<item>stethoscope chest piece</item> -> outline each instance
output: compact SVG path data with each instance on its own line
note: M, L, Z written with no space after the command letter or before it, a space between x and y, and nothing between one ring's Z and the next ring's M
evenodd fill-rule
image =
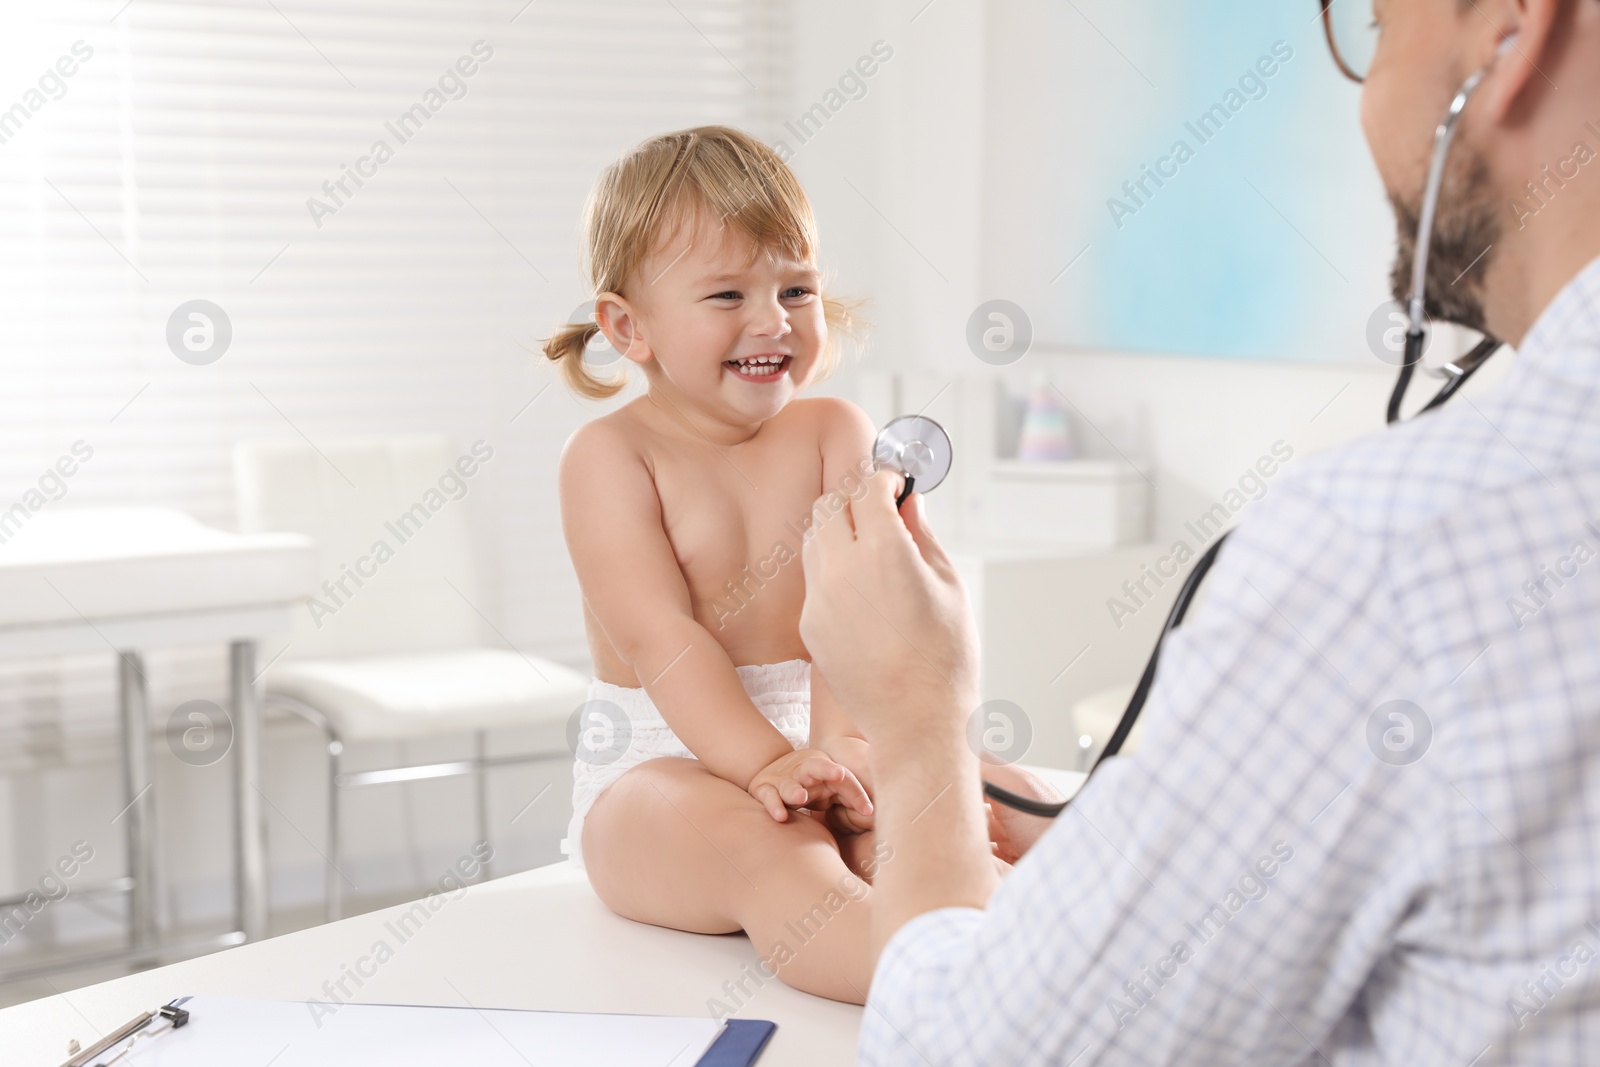
M935 421L920 414L894 418L879 433L874 444L873 457L876 467L894 470L906 477L905 487L896 501L897 507L914 488L924 494L938 486L950 471L953 460L953 450L948 433Z

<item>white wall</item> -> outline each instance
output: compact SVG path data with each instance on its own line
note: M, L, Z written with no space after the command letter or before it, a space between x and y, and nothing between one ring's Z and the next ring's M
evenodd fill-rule
M926 501L937 530L954 545L977 542L975 515L963 508L992 448L962 419L962 396L996 377L1019 397L1040 374L1055 383L1077 409L1068 418L1079 454L1137 463L1151 482L1151 549L1163 550L1280 440L1295 456L1268 483L1267 492L1303 457L1380 428L1395 369L1362 351L1348 363L1248 360L1185 355L1092 351L1039 344L1011 367L993 368L976 359L963 341L967 317L981 301L1008 295L995 287L1017 261L1035 262L1053 202L1076 196L1082 160L1039 157L1027 134L1057 106L1029 108L1024 89L1057 85L1062 63L1093 63L1104 44L1086 34L1072 55L1052 54L1052 42L1034 40L1022 12L1039 5L1001 0L919 0L888 6L826 0L807 4L797 34L797 110L815 100L849 62L881 39L896 50L861 100L848 103L793 159L820 217L825 259L838 265L842 292L871 296L876 327L865 355L825 389L866 401L862 371L897 374L900 412L923 411L950 428L958 454L958 471ZM1109 659L1074 672L1093 685L1138 677L1148 646L1119 639L1100 642L1088 655ZM1503 353L1463 391L1469 397L1493 386L1515 356ZM1080 612L1102 627L1107 609L1100 601L1032 610ZM1109 93L1079 106L1098 108L1112 125L1126 101ZM1369 255L1380 276L1355 282L1380 289L1389 248ZM1408 411L1439 383L1419 375ZM1006 678L986 677L986 697L1006 696ZM1104 59L1107 85L1126 70L1115 55ZM1438 356L1460 351L1461 338L1441 335ZM1059 619L1012 622L1019 629L1059 627ZM869 403L876 418L891 414Z

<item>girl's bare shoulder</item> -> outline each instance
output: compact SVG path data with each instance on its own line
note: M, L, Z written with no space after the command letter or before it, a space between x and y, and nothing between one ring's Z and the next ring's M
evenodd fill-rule
M844 398L831 396L798 397L785 407L785 412L793 412L795 430L813 435L819 447L825 447L831 442L859 443L863 437L869 443L875 432L871 420L859 406Z
M560 460L560 469L564 476L569 472L590 474L597 471L638 464L648 467L648 434L633 409L635 401L582 424L571 433L563 447Z
M591 521L614 522L635 521L660 513L655 464L645 433L625 406L580 425L569 436L562 449L557 468L558 496L564 523Z

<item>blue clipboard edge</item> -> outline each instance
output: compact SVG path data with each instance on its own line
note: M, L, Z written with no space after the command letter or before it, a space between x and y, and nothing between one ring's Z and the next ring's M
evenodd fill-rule
M763 1020L726 1019L724 1030L697 1063L695 1067L752 1067L777 1029L777 1023ZM183 996L168 1002L175 1007L190 1000L192 996Z
M697 1063L695 1067L749 1067L754 1064L777 1028L776 1022L761 1020L736 1019L726 1019L723 1032Z

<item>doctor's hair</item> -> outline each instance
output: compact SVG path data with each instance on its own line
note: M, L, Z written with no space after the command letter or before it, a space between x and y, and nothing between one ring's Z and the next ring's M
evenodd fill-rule
M815 264L819 243L813 210L796 176L774 150L748 134L728 126L710 125L672 132L648 139L603 170L585 204L582 244L583 269L592 299L607 291L629 296L641 264L681 229L691 236L700 217L715 221L715 232L729 227L750 240L753 260L763 253ZM593 399L608 399L626 387L626 371L605 381L592 376L584 360L587 346L601 328L592 321L562 324L541 346L545 357L558 364L566 385L579 395ZM840 357L839 334L858 340L863 324L854 313L860 304L820 294L829 336L817 382L834 373Z

